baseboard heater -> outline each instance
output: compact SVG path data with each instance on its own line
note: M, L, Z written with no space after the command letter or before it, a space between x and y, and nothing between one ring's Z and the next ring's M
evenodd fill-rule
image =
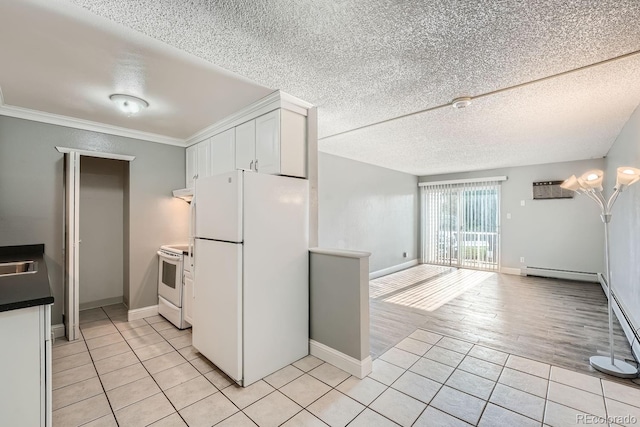
M614 313L620 324L627 339L631 345L631 350L636 361L640 360L640 326L634 324L628 314L622 303L619 300L615 292L612 289L613 302L612 306ZM597 276L605 295L607 294L608 286L606 279L602 273L598 273Z
M527 276L533 276L553 278L568 280L591 282L598 283L598 278L596 273L582 272L567 270L553 269L528 266L522 269L522 275Z

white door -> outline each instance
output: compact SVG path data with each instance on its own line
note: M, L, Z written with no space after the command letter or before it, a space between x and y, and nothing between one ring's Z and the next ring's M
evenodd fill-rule
M256 138L255 127L255 120L252 120L235 127L236 152L235 159L235 169L253 170L254 163L256 158L255 145Z
M211 138L211 145L210 149L211 161L211 175L215 175L230 172L235 170L235 129L230 129L217 135L216 135Z
M192 145L186 149L186 188L193 188L193 182L197 173L197 145Z
M231 242L243 242L243 225L242 218L243 210L242 193L243 171L234 171L232 172L198 179L195 190L194 206L195 226L195 238L212 239Z
M196 239L195 248L195 260L193 326L193 346L219 368L236 381L242 381L242 244Z
M256 118L256 162L255 170L261 173L272 174L279 174L281 169L280 166L280 110L276 110Z
M65 249L65 269L64 284L65 288L64 311L64 320L66 334L69 342L80 338L79 323L79 239L79 234L80 156L78 152L65 153L65 237L64 241Z
M211 175L210 152L210 139L206 140L196 144L197 150L197 171L196 176L198 179L206 177Z

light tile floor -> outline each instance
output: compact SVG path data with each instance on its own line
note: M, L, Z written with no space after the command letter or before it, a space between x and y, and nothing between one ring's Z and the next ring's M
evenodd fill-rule
M181 331L159 316L128 322L124 306L116 305L80 312L82 339L72 343L57 339L53 352L53 418L55 427L94 426L267 426L470 426L488 427L598 425L640 425L640 390L615 381L605 380L419 329L374 361L372 375L360 380L310 355L246 388L240 388L192 347L190 330ZM616 423L601 422L614 416Z

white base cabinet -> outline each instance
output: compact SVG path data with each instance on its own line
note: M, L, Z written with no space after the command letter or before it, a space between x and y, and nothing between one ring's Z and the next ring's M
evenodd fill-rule
M183 275L184 273L183 286L184 286L183 293L183 311L184 320L193 326L193 307L194 303L193 284L193 277L190 271L185 269Z
M0 354L0 426L37 426L50 427L52 412L51 395L52 391L51 374L51 341L50 304L0 312L0 340L3 344Z

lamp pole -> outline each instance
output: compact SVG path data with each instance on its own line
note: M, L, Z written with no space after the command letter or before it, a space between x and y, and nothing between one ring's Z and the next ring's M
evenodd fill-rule
M626 186L633 184L639 180L640 170L632 168L618 168L618 179L613 193L607 202L603 196L602 189L603 172L599 170L589 171L579 178L572 176L563 183L561 187L586 195L597 203L601 210L601 218L605 227L605 269L607 290L608 310L609 357L601 356L590 356L590 365L597 370L613 376L624 378L635 378L638 374L638 369L624 361L615 359L614 352L613 317L613 304L612 283L610 263L610 236L609 227L612 217L612 208L618 196Z

